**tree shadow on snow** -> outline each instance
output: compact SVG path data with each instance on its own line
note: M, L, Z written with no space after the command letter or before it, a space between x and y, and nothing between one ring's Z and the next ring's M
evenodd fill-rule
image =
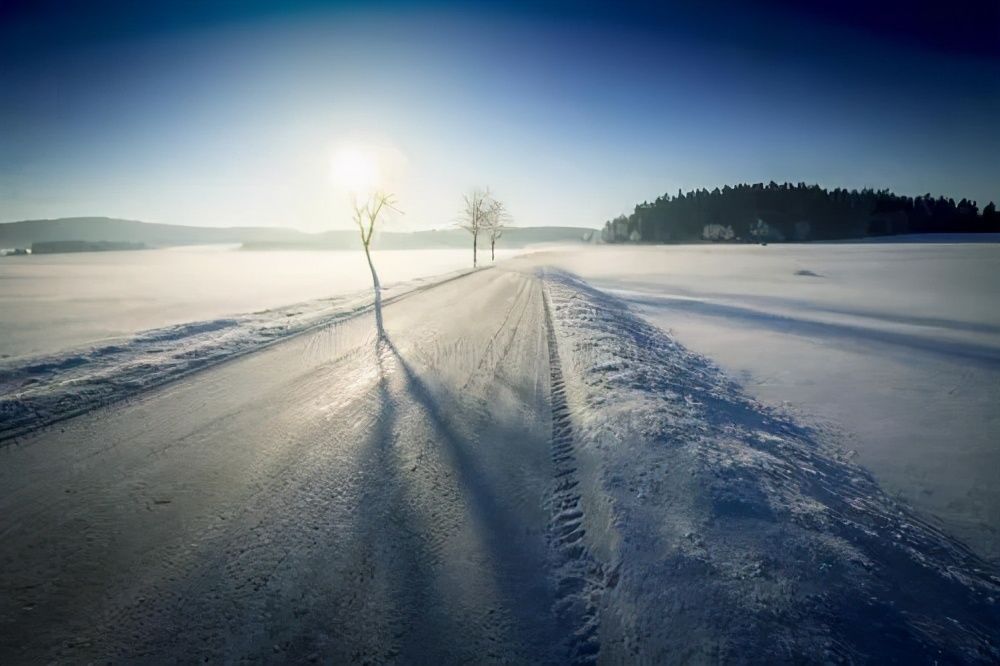
M476 657L505 660L529 657L532 661L552 661L553 630L549 615L553 597L546 576L544 534L526 534L523 522L492 485L490 472L483 467L474 450L479 443L465 433L452 414L470 417L469 405L447 388L432 389L418 374L384 330L375 342L380 375L378 392L382 413L379 430L370 439L383 468L391 475L390 485L398 489L394 504L400 512L399 520L412 532L420 532L427 517L421 515L404 477L415 470L401 470L401 460L392 453L396 402L388 386L391 373L389 359L400 371L406 398L411 398L429 424L434 446L438 446L461 491L461 501L471 528L495 570L481 573L490 576L499 594L503 612L509 613L517 646L492 646L499 652ZM433 592L437 584L430 567L410 562L407 578L412 598L407 603L427 610L427 603L436 603L443 615L448 615L441 594ZM453 649L460 635L442 625L420 636L421 644L403 652L407 656L454 655ZM488 427L495 441L514 441L523 436L523 429L487 415L485 423L475 423L474 427ZM425 555L413 559L428 563L434 558Z

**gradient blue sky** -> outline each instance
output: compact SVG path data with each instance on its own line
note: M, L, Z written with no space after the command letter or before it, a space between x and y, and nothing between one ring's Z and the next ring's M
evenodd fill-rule
M488 184L507 202L519 225L564 224L594 226L664 192L747 181L806 181L831 186L888 188L903 193L1000 200L1000 2L905 3L817 2L604 4L600 3L417 3L223 2L61 3L0 1L0 220L101 214L160 222L206 225L277 225L316 231L349 225L344 199L329 180L329 157L345 142L375 146L394 165L394 184L406 216L393 224L398 228L442 227L454 221L464 190Z

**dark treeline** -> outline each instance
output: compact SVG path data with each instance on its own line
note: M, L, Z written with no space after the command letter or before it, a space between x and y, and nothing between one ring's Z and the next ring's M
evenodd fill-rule
M794 241L842 239L884 235L933 233L1000 232L1000 216L991 202L980 211L977 202L964 199L960 201L928 195L909 197L896 195L886 190L827 190L817 185L771 183L745 184L664 196L637 206L632 214L607 221L601 234L604 242L663 242L701 240L724 241Z

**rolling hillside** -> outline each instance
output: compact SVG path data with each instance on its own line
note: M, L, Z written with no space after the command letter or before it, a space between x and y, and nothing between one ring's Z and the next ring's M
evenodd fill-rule
M29 247L32 243L60 241L95 241L141 243L152 246L188 245L222 243L242 243L249 249L347 249L357 246L357 234L352 230L335 230L311 235L294 229L265 227L200 227L151 223L129 220L99 217L79 217L41 220L30 220L0 224L0 248ZM378 236L377 245L383 249L412 249L450 247L465 247L470 241L465 231L455 229L410 232L384 232ZM508 229L498 247L518 247L538 243L580 242L593 237L595 230L581 227L531 227Z

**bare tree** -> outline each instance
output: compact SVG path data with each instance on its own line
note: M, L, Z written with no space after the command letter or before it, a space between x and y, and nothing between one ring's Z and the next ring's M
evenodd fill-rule
M379 190L366 197L363 205L356 197L352 199L353 213L353 219L359 230L366 258L370 269L373 282L375 315L378 332L381 339L385 334L383 324L381 306L381 288L378 276L370 254L370 247L376 225L383 214L388 210L400 212L395 206L394 195Z
M464 196L465 207L462 212L458 226L468 231L473 237L473 266L477 266L478 235L487 227L491 198L489 189L477 189Z
M502 202L494 198L489 202L487 212L485 229L490 241L491 255L491 261L495 261L495 244L498 239L502 237L504 231L509 224L510 218L505 206Z

